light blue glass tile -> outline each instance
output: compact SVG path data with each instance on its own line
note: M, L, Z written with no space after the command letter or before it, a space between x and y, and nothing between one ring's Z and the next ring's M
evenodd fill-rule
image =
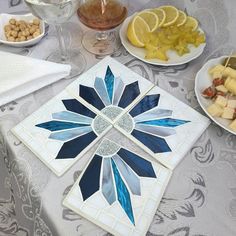
M136 225L135 224L132 207L130 196L130 195L126 186L122 179L114 161L112 160L111 159L112 163L112 167L115 180L117 193L118 199L119 202L121 206L132 223L132 224Z
M102 193L105 198L110 205L116 200L114 184L113 180L111 167L110 158L103 158L103 164L102 181Z
M79 122L77 123L91 124L93 119L92 118L77 114L72 112L66 111L63 111L55 113L52 114L52 118L55 119L66 121Z
M138 178L126 163L124 163L118 155L116 155L111 158L115 161L115 162L121 174L125 180L129 187L132 193L136 195L141 195L140 182L139 178Z
M176 134L176 131L173 129L161 127L153 126L142 124L136 124L135 127L135 129L143 131L147 133L150 133L158 136L165 137L175 134Z
M169 118L165 118L163 119L152 120L146 121L141 122L139 123L146 124L155 126L172 127L176 127L180 125L182 125L189 122L189 121L182 120Z
M109 98L111 103L112 103L113 92L114 86L114 76L109 66L108 65L107 69L104 81L105 81L106 86Z
M151 120L164 117L170 116L172 115L172 111L170 110L165 109L161 109L156 107L156 108L153 109L139 115L135 117L134 116L134 121L137 122L145 121L150 120Z
M123 81L122 81L120 77L116 77L114 89L114 92L113 105L118 105L119 101L121 97L125 86Z
M96 77L95 81L94 86L101 98L103 102L106 106L110 105L111 103L109 99L108 95L104 82L102 78Z
M93 130L92 129L90 126L86 126L86 127L77 128L63 131L51 133L49 137L51 139L59 140L62 141L66 141L77 137L85 134Z

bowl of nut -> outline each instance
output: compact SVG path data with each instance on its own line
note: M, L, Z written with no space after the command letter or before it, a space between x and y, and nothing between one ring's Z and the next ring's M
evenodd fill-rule
M22 15L18 15L8 14L2 13L4 14L0 14L0 43L16 47L20 47L31 46L37 43L41 40L45 33L45 26L44 22L40 20L31 14Z

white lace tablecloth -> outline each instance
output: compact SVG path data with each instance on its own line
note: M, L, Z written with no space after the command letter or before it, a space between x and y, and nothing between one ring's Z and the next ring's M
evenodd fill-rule
M10 129L63 89L63 88L73 80L63 80L22 98L0 107L0 236L6 235L27 236L47 236L51 235L58 236L99 235L104 236L109 234L90 222L62 206L61 202L85 165L85 160L94 150L87 154L79 161L62 177L58 178L43 164L20 142L11 134ZM152 236L163 236L167 235L182 236L186 235L205 236L236 236L236 136L229 133L213 123L193 146L179 166L175 170L167 189L156 213L147 235ZM202 113L194 93L194 82L195 74L208 59L228 54L233 50L236 52L235 40L236 36L236 29L235 25L236 19L236 0L223 1L217 0L157 0L151 2L148 6L173 4L199 19L202 28L207 34L207 45L203 54L197 59L187 64L168 68L148 65L136 59L127 53L123 47L111 56L159 86ZM26 48L11 48L0 45L1 50L43 59L47 58L52 50L57 46L55 36L52 31L38 44L34 47ZM0 12L20 12L26 9L22 0L0 0ZM100 58L90 54L82 48L80 49L87 61L87 69L98 62ZM70 42L73 47L81 47L79 36L81 33L78 25L78 32L73 32ZM148 1L130 1L130 11L147 7L141 6ZM78 23L75 18L74 23L69 23L66 28L74 27ZM110 136L120 137L110 132Z

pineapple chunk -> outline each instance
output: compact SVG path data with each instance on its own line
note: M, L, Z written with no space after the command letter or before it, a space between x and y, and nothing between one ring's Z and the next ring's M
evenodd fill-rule
M228 100L227 104L227 108L228 107L235 109L236 107L236 100Z
M207 109L207 111L208 111L210 115L218 117L220 117L223 112L223 111L222 107L217 104L214 103L210 105Z
M229 126L232 130L236 132L236 118Z
M223 112L221 116L222 118L229 119L233 119L234 113L234 109L229 107L225 107L223 110Z
M217 91L220 91L224 93L227 93L228 91L225 87L224 85L219 85L215 87Z
M227 104L227 99L225 97L221 96L217 96L216 101L215 99L215 104L219 105L221 107L225 107Z

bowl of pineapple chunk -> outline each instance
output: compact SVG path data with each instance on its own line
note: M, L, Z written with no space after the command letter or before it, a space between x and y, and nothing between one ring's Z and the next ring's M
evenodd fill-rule
M171 5L167 5L149 9L145 9L132 15L124 21L120 29L120 35L121 41L126 50L135 57L145 62L155 65L169 66L185 64L201 55L206 44L206 39L205 34L199 26L198 20L193 17L188 15L183 11Z
M200 105L205 112L213 121L226 130L236 135L236 57L228 56L224 56L209 60L199 71L196 75L195 82L195 93L198 101Z

